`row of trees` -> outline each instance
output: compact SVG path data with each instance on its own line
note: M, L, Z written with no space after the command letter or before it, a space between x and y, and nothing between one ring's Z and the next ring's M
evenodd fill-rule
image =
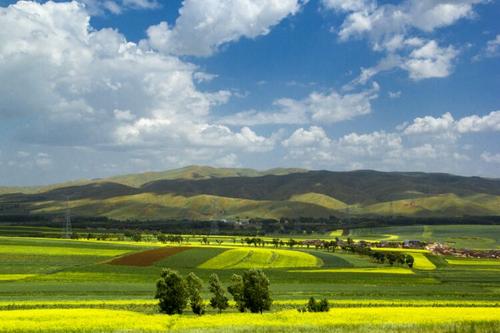
M178 271L168 269L164 269L161 273L160 279L157 281L155 298L159 300L160 311L169 315L176 314L182 314L186 307L189 305L193 313L200 315L205 314L205 303L201 295L203 287L203 281L191 271L185 279ZM253 313L261 313L265 310L270 310L272 302L270 294L270 284L269 280L263 271L251 269L243 273L243 275L233 274L230 284L227 290L232 296L236 304L237 309L241 312L248 310ZM212 295L209 301L210 306L215 309L220 313L229 307L229 300L217 274L210 274L208 285L208 289Z

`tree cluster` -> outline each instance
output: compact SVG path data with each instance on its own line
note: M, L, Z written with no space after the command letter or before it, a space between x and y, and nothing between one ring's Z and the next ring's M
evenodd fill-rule
M171 315L176 314L182 314L185 309L189 304L193 313L200 315L205 314L205 305L201 295L203 287L203 281L192 272L185 278L175 270L165 269L161 272L160 279L157 281L155 298L159 300L159 304L160 312ZM261 313L266 310L270 310L272 302L270 294L270 284L269 280L263 271L253 269L243 273L243 275L234 274L231 279L231 284L226 290L232 295L238 310L242 312L248 310L253 313ZM209 301L210 306L215 309L220 313L229 307L229 300L217 274L210 274L208 283L209 285L208 289L212 295Z
M329 305L328 300L325 298L319 301L316 301L315 297L310 297L310 298L308 302L304 308L297 309L301 312L328 312L330 308Z

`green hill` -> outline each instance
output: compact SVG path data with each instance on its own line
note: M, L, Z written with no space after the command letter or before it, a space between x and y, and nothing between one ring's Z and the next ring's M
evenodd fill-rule
M6 215L43 214L63 214L68 200L73 214L85 216L106 216L118 219L193 219L197 220L246 218L315 217L341 216L347 213L360 216L365 215L435 217L455 217L469 215L500 215L500 180L475 177L464 177L446 174L387 172L380 172L367 170L347 172L311 171L300 169L273 169L265 171L191 166L170 171L120 176L105 179L78 181L42 187L5 189L0 196L0 214Z

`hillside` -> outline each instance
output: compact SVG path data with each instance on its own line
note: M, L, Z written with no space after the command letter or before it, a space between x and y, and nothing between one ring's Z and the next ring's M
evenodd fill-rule
M198 220L246 218L315 217L341 216L346 214L357 215L448 217L471 215L500 215L500 180L475 177L463 177L454 175L411 172L382 172L366 170L349 172L311 171L300 169L274 169L263 171L248 169L235 169L191 166L170 171L119 176L105 179L81 181L28 189L4 189L4 194L0 194L0 214L64 214L67 200L74 214L86 216L106 216L118 219L191 219Z

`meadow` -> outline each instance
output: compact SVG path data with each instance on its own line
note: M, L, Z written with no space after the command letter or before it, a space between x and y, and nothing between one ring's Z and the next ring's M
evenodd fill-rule
M160 332L164 331L193 332L209 331L218 332L304 332L313 329L320 332L495 332L500 322L500 261L439 257L425 251L398 249L412 254L415 259L414 268L375 263L368 257L338 251L332 252L305 247L283 248L246 246L236 237L211 237L210 245L202 245L198 237L192 236L188 243L166 245L156 242L69 240L50 238L10 237L0 237L0 332L90 332L121 331ZM261 315L239 314L233 306L220 315L209 307L206 316L196 317L187 310L185 315L170 317L159 313L154 298L155 283L163 267L173 268L184 274L194 272L206 283L210 274L217 273L225 286L229 283L231 275L252 267L264 269L271 282L271 290L274 301L271 313ZM297 309L305 304L310 296L329 299L331 310L327 313L299 313ZM209 294L205 285L202 295L207 302ZM136 264L146 258L151 259L143 265Z

